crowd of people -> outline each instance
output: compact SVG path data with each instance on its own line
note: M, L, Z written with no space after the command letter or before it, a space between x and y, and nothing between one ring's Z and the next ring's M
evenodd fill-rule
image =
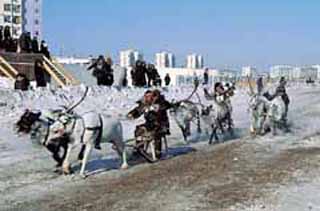
M46 43L43 39L39 45L38 37L32 37L30 32L23 32L18 39L13 38L10 27L8 26L2 27L4 26L0 26L0 51L3 52L25 53L41 53L50 59L51 58L47 43Z
M157 86L161 87L162 83L162 80L158 72L158 71L153 64L148 64L148 65L143 61L138 60L135 65L131 71L132 85L138 87L146 87Z
M154 64L147 64L143 61L138 60L135 64L130 73L132 81L132 86L137 87L153 87L151 86L162 87L162 80ZM113 63L111 58L106 59L101 54L98 58L93 60L91 65L86 70L92 70L92 74L97 80L97 85L102 86L112 86L114 82L114 71L112 67ZM165 86L169 86L171 82L170 74L166 74L165 79L164 77ZM127 78L123 78L122 86L126 87L128 84Z

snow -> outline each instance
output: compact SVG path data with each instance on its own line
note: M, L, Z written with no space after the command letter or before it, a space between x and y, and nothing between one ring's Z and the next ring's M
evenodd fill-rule
M28 136L18 136L14 133L13 126L25 109L48 110L71 104L81 98L84 92L84 86L70 87L56 90L44 89L37 89L33 91L24 92L12 90L13 82L4 78L0 78L0 126L0 192L2 196L0 200L0 207L29 200L34 199L49 191L56 191L70 181L77 181L73 177L59 176L52 172L54 164L49 153L40 146L30 142ZM289 115L292 125L292 132L288 134L281 134L277 137L267 136L256 140L263 142L278 142L272 150L279 150L283 148L303 146L320 146L312 136L319 134L320 116L320 87L309 87L297 85L289 88L289 95L292 100ZM123 138L127 139L132 138L135 125L142 123L143 119L132 121L126 120L125 116L128 111L135 106L135 102L140 99L145 90L136 88L114 88L90 86L88 95L82 104L76 108L76 112L81 113L93 110L116 117L122 120L125 133ZM297 192L291 195L291 200L284 197L281 210L306 210L305 204L310 203L314 210L319 210L320 203L317 199L319 195L319 185L307 185L298 188ZM237 137L244 137L248 136L249 120L246 90L237 90L236 94L232 100L235 128L236 126ZM108 144L101 152L94 152L88 168L91 174L104 173L108 170L118 168L117 156ZM185 99L192 92L192 87L172 87L162 90L168 101ZM173 121L171 130L172 134L169 138L169 145L174 146L184 145L181 133ZM201 149L207 147L207 136L193 133L190 146ZM300 201L304 206L295 205L302 209L286 209L290 205L285 202L289 201ZM261 204L246 210L267 210ZM204 99L201 87L199 91L202 102L206 104L211 103ZM171 153L183 153L183 151L173 151ZM300 144L300 139L308 140Z

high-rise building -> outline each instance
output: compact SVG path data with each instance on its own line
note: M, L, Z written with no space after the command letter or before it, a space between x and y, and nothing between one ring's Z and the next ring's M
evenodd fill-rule
M187 56L187 68L194 69L200 69L204 67L204 63L203 58L201 55L193 54Z
M135 64L137 60L143 60L143 55L139 52L135 50L130 49L128 50L120 51L120 66L123 67L133 67Z
M23 31L28 32L30 32L32 37L37 37L39 40L42 39L42 0L23 0L23 26Z
M171 53L165 52L161 52L156 54L156 67L161 68L174 68L175 66L175 58L173 54Z
M0 0L0 26L9 26L13 37L18 38L22 32L30 32L32 36L37 36L40 40L42 37L42 0Z

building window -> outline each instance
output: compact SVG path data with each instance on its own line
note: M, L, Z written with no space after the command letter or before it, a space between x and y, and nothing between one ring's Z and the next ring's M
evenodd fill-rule
M4 4L4 11L11 11L11 4Z
M13 19L13 23L16 24L21 24L21 17L19 16L14 16Z
M22 12L21 11L21 5L13 5L13 12L18 13Z
M11 23L11 16L5 15L4 18L4 22L7 23Z
M37 9L39 8L35 9L35 13L38 14L39 13L39 9Z
M38 36L39 36L39 31L35 31L35 35Z
M35 21L36 26L37 25L39 25L39 20L37 18Z

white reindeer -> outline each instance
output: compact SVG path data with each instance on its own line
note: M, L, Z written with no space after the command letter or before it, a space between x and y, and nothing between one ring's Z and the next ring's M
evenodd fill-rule
M114 144L115 148L119 155L122 160L121 170L128 168L127 157L126 153L125 144L123 141L123 135L122 126L119 120L94 112L89 112L82 115L70 114L67 112L63 112L59 118L55 120L53 124L49 127L47 136L44 141L44 145L48 145L61 140L61 137L67 136L69 140L68 145L67 153L62 165L63 171L66 174L70 174L70 157L75 146L81 145L85 146L83 159L80 174L83 177L85 177L85 169L92 149L98 140L101 139L101 143L108 142Z
M198 108L196 104L190 101L185 100L178 103L177 106L173 107L170 112L178 126L181 130L183 134L184 140L186 143L187 141L188 136L190 136L191 128L191 122L196 121L197 129L198 132L201 132L200 117L200 113Z
M251 117L250 131L252 135L257 136L255 135L260 135L264 134L267 130L272 129L273 134L276 134L276 130L281 127L283 122L282 118L285 112L285 106L280 96L276 97L270 101L264 96L259 93L255 93L249 81L249 86L250 90L248 94L249 94L249 109Z

